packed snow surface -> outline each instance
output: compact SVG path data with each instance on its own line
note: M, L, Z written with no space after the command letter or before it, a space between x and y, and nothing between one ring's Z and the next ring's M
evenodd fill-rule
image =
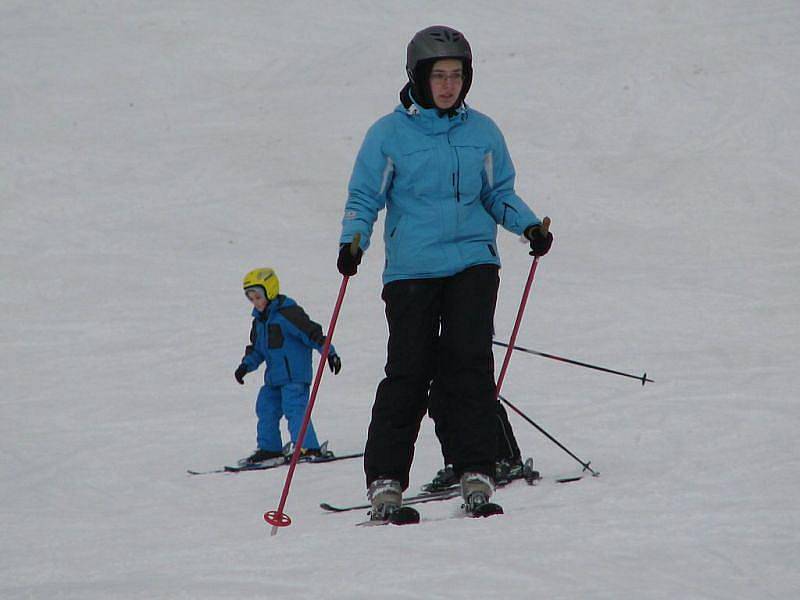
M0 2L0 378L0 597L11 599L487 598L610 599L790 599L800 592L798 348L800 344L800 4L791 0L635 0L539 2L113 2ZM415 31L440 22L463 30L474 48L476 77L467 101L501 126L518 170L517 191L540 216L550 215L556 244L540 264L517 342L529 348L655 379L648 383L515 352L502 390L506 398L602 475L570 484L512 485L496 493L507 514L479 520L461 518L458 500L423 505L419 526L358 528L364 513L325 514L318 505L364 502L363 471L359 460L298 466L285 509L294 522L273 537L261 514L277 507L287 471L191 477L185 471L227 465L255 448L253 407L262 374L251 374L242 388L232 378L249 334L250 310L240 288L244 272L263 265L276 269L284 291L327 329L341 280L335 258L348 177L366 128L394 107L404 79L405 46ZM340 376L324 375L313 414L317 433L338 453L363 450L375 388L382 375L387 335L381 299L382 223L357 275L350 280L334 338L344 366ZM515 235L500 233L503 270L496 324L498 339L509 339L531 259ZM510 417L521 447L545 476L580 472L580 465L512 411ZM418 442L410 490L416 490L442 466L431 421L424 421Z

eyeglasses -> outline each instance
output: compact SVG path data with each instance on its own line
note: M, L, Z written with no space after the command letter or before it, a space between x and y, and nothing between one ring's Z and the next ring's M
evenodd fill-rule
M446 82L460 83L464 80L464 76L462 72L452 73L447 73L437 71L430 74L430 82L440 85L444 84Z

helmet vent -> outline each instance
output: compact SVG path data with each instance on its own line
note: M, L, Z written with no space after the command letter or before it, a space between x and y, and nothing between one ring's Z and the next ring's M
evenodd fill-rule
M456 42L460 41L462 37L459 32L444 30L437 30L430 32L430 36L437 41L442 42Z

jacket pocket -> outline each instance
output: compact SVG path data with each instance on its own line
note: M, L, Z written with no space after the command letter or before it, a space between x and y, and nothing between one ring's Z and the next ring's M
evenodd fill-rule
M284 341L282 330L280 326L276 324L272 324L268 326L268 349L275 349L283 347Z
M283 358L287 376L288 380L292 380L292 375L289 360L287 356L283 356L285 357Z
M404 215L397 216L393 210L391 214L387 214L386 233L385 240L386 264L396 264L398 259L398 249L401 242L402 225L404 220Z
M453 146L457 155L459 182L458 180L458 184L460 200L468 203L473 202L479 198L485 179L485 169L487 150L481 146L460 144Z
M436 163L436 152L433 143L419 142L401 154L399 163L395 167L395 183L411 189L418 195L428 195L436 193L439 188L439 181L437 177L439 173Z

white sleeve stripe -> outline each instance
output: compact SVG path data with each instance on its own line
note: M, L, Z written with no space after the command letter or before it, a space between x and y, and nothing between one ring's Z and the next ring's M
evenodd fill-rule
M493 157L492 152L488 152L484 158L484 169L486 173L488 182L490 187L494 186L493 161Z
M386 165L383 174L379 194L384 194L390 178L393 171L393 161L391 157L387 157Z

